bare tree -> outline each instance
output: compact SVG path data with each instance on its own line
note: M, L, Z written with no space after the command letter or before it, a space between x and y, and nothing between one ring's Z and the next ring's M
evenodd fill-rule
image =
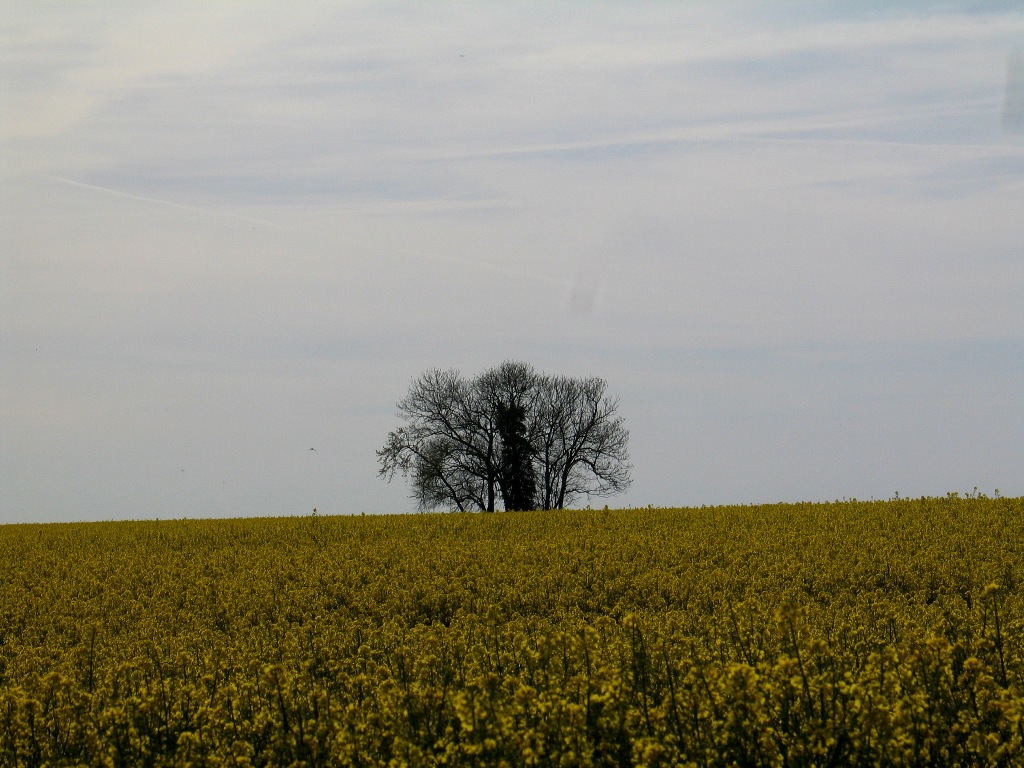
M500 447L494 417L478 395L478 387L464 380L456 370L444 371L434 369L412 382L407 396L397 404L399 417L407 424L389 434L384 448L377 452L381 475L390 481L397 472L412 478L414 495L423 509L444 506L465 511L473 508L495 511Z
M564 377L544 377L540 384L535 442L536 460L540 474L540 505L542 509L561 508L570 505L581 497L607 497L625 491L631 483L631 467L628 456L628 432L621 417L617 416L618 400L606 395L607 382L598 378L579 379Z
M431 370L412 382L407 396L398 403L398 415L406 424L389 434L384 448L377 452L382 476L391 481L397 471L411 480L413 496L421 508L494 511L499 494L505 509L562 508L583 497L605 497L624 491L631 482L628 458L628 434L618 413L618 401L606 395L607 382L596 378L580 379L542 375L524 363L506 362L467 382L457 371Z

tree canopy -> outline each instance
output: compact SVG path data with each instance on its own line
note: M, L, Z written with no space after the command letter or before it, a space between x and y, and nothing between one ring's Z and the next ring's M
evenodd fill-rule
M398 472L410 480L412 493L420 508L495 511L499 503L507 510L562 508L583 497L607 497L624 491L631 483L627 431L618 412L618 400L607 394L607 382L601 379L545 375L526 363L508 361L469 380L454 370L431 369L412 381L407 395L396 404L402 425L389 434L383 448L377 452L381 476L390 481Z

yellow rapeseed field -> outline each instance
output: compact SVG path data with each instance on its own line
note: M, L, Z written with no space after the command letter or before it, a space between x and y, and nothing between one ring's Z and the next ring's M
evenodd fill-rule
M1024 499L952 498L680 509L126 522L0 526L0 766L624 765L767 766L1024 764Z

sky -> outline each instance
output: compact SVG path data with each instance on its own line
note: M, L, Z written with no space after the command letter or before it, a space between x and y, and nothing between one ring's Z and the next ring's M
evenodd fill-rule
M407 484L378 478L376 452L399 422L394 409L412 379L431 367L477 373L508 359L551 373L605 378L629 430L634 483L626 494L593 504L687 506L946 495L949 491L1024 496L1024 10L1015 2L218 3L145 1L135 3L13 2L5 5L0 33L0 522L412 512Z

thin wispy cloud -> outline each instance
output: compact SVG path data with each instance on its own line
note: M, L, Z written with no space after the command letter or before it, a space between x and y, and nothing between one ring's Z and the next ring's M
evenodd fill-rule
M278 228L282 225L263 219L250 217L227 210L219 210L190 205L168 200L144 196L110 188L53 175L39 174L40 178L53 181L70 186L136 201L175 208L192 213L231 218L244 222Z

